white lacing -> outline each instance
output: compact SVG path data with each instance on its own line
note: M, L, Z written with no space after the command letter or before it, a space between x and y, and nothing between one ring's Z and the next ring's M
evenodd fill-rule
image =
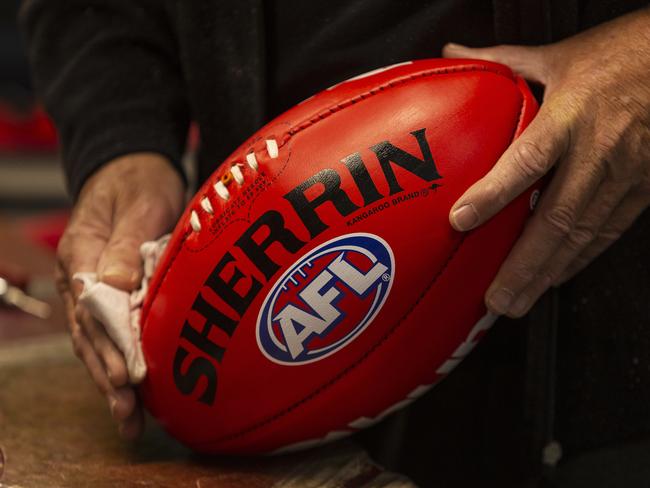
M227 201L230 197L230 193L227 187L234 180L240 187L244 182L244 176L241 169L244 165L241 163L235 163L225 175L218 181L213 186L216 193L222 200ZM267 154L272 159L278 158L279 153L278 145L276 139L268 139L265 141ZM190 224L194 232L200 231L202 226L199 216L196 210L192 210L190 217ZM212 203L207 196L200 200L200 206L203 211L210 215L214 215L214 209ZM246 155L246 163L252 170L257 171L259 167L255 154L252 152Z

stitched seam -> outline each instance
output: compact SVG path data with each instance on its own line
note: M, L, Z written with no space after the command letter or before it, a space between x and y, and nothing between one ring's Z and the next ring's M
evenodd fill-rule
M290 129L284 137L279 147L284 146L294 135L344 109L389 89L406 83L410 81L435 75L452 74L466 72L477 72L484 71L508 78L512 81L515 81L496 70L484 65L464 65L464 66L448 68L435 68L406 76L380 85L343 102L341 102L328 108L324 111L309 118Z

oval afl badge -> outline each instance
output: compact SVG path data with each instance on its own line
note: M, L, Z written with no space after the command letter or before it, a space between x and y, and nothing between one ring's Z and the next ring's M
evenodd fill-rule
M257 342L262 353L273 362L286 365L299 365L320 360L343 348L366 329L377 315L388 297L394 279L395 267L393 252L387 242L376 235L365 233L354 233L337 237L320 245L294 263L278 280L264 301L257 322Z

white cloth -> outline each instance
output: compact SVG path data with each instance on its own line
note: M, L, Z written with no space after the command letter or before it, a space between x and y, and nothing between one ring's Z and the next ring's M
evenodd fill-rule
M103 324L109 336L125 357L130 382L137 385L145 378L147 370L141 346L141 329L140 325L141 307L148 290L149 282L171 236L167 235L156 241L146 242L140 248L144 269L141 287L131 293L120 290L98 281L97 273L91 272L82 272L74 274L73 279L82 281L84 288L79 298L79 303L83 305L96 320Z

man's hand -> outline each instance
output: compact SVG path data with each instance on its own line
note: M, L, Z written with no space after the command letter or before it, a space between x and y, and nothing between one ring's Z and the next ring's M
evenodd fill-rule
M517 317L524 315L546 290L569 279L614 242L650 204L650 21L650 9L645 9L602 25L555 44L537 47L505 46L475 49L449 44L442 53L447 57L472 58L501 62L531 81L542 83L545 87L544 101L536 117L525 131L507 150L490 173L467 190L450 211L450 223L458 230L465 231L484 223L533 183L555 167L555 173L535 213L486 293L486 304L492 312Z
M83 286L71 278L76 272L97 272L101 281L127 291L137 288L141 280L142 269L139 247L145 241L155 239L173 228L183 208L183 184L179 175L165 158L156 154L138 153L117 159L107 164L87 180L73 210L71 219L58 248L57 285L64 300L75 353L85 364L93 380L107 399L114 419L118 422L121 435L129 440L138 437L143 427L143 415L134 390L128 383L128 374L124 357L109 337L101 324L95 321L77 302Z

